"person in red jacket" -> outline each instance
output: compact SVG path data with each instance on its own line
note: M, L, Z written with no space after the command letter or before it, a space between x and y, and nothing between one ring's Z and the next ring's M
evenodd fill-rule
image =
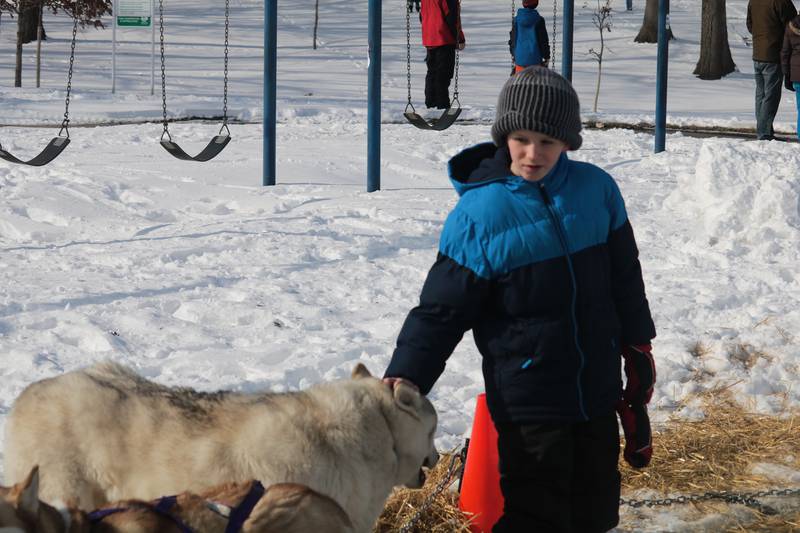
M422 41L427 50L426 58L427 72L425 86L425 103L428 108L446 109L450 107L449 86L454 74L456 48L463 51L465 44L465 40L461 25L459 0L421 0L420 18L422 29Z

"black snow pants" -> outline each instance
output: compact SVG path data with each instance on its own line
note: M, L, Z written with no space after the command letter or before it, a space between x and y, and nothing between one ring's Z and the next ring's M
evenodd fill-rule
M426 60L427 70L425 85L425 103L426 107L430 108L447 109L450 104L449 91L449 85L454 74L455 62L455 45L444 45L446 46L432 47L427 48Z
M560 533L596 533L607 532L619 523L620 476L618 465L620 446L616 413L612 413L582 423L498 424L498 447L500 464L501 488L505 501L503 514L493 529L493 533L523 533L537 532Z

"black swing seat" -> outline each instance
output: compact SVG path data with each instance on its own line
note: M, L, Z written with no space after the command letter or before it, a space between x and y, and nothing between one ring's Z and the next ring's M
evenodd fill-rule
M216 135L201 152L196 156L191 156L184 151L178 144L169 139L161 139L160 144L172 155L178 159L188 161L205 162L214 158L227 146L231 139L230 135Z
M0 158L12 163L21 164L32 166L43 166L49 163L61 154L61 153L71 141L68 137L57 136L52 139L43 151L28 161L21 160L0 146Z
M462 110L460 106L454 107L452 105L442 113L441 116L427 120L412 109L412 111L405 111L404 115L411 124L420 129L440 131L447 129L456 121Z

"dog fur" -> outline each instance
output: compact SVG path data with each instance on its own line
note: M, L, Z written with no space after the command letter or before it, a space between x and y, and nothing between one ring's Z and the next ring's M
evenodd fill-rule
M156 510L155 503L136 500L119 501L105 507L117 510L98 521L92 521L85 512L72 508L60 511L38 499L39 471L37 465L24 481L11 487L0 487L0 533L182 533L177 520L196 533L225 533L230 514L249 494L254 482L242 483L231 483L210 489L201 494L186 492L178 494L168 516ZM331 533L352 533L352 525L342 509L332 500L302 485L284 483L269 486L256 504L240 530L244 533L306 533L317 531Z
M187 388L170 388L148 381L127 368L114 363L103 363L29 385L15 402L6 425L5 470L8 483L21 480L37 463L41 468L41 497L45 502L75 500L79 509L90 510L119 499L149 500L183 491L199 492L208 486L258 479L266 486L278 483L297 483L332 499L348 516L355 532L370 532L394 486L420 487L424 481L423 466L433 467L439 458L433 442L437 418L431 402L403 382L392 388L373 377L362 364L356 366L351 379L319 384L300 392L247 394L228 392L201 393Z

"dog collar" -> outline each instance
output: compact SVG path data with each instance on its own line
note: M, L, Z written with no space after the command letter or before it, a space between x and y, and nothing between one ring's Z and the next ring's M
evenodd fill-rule
M177 496L165 496L151 504L143 504L143 508L148 508L169 519L179 528L182 533L194 533L193 530L177 517L170 513L170 509L177 503ZM116 507L97 510L90 512L87 516L88 520L93 524L100 522L105 518L113 514L131 509L131 507Z
M252 484L250 489L245 497L236 508L232 509L229 516L228 524L224 533L238 533L241 529L244 523L249 517L253 509L266 491L260 481L256 480Z

